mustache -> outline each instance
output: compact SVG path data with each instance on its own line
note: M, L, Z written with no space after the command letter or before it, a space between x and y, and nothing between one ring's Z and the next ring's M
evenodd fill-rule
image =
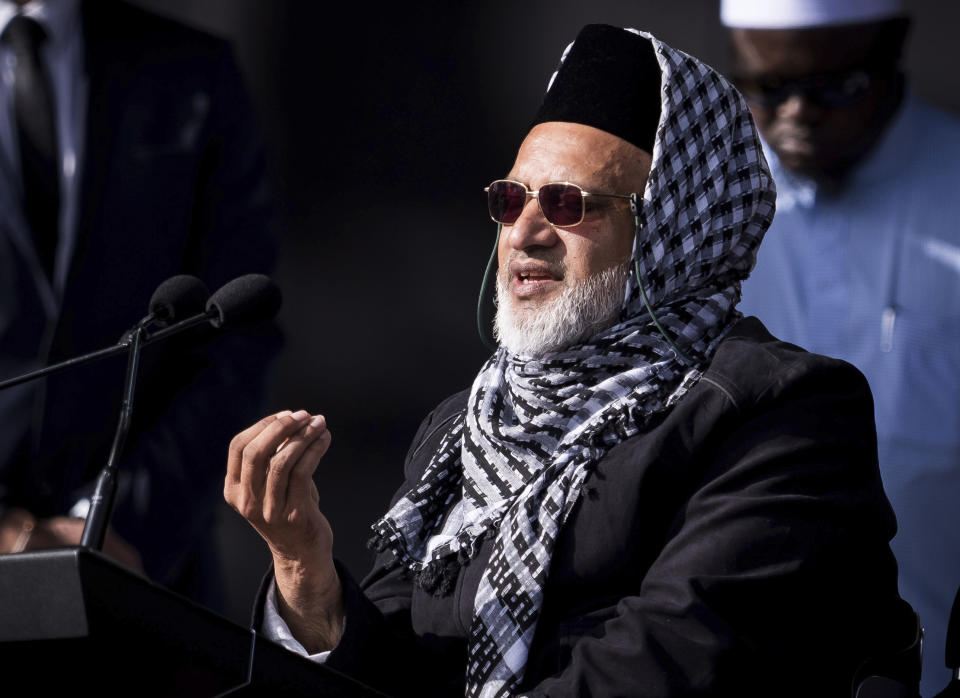
M562 257L547 253L543 254L533 254L515 251L499 265L498 276L505 279L509 278L511 273L511 269L514 264L522 264L528 262L534 262L547 266L547 271L557 278L565 278L567 267Z

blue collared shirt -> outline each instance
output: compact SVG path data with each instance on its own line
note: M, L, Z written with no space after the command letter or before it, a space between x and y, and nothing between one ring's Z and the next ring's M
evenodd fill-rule
M901 593L919 612L925 633L923 696L941 691L950 676L944 667L944 638L951 605L960 582L960 120L908 95L876 148L846 181L842 189L828 190L784 170L768 146L765 150L778 186L777 214L759 250L757 266L743 288L742 312L759 317L774 335L812 351L850 361L866 375L874 395L880 466L886 491L897 515L899 529L892 546L900 564Z

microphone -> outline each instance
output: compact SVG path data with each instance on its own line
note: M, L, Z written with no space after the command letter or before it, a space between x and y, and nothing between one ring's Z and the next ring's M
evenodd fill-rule
M139 369L139 356L143 346L202 323L209 322L219 329L251 326L274 317L280 306L282 294L270 278L260 274L249 274L232 280L219 289L207 300L206 310L171 325L151 335L146 335L146 326L151 323L151 318L174 319L186 310L191 310L202 304L206 294L206 287L197 279L186 275L169 279L158 287L151 299L150 306L151 313L129 332L129 341L121 346L129 349L128 360L121 413L108 459L98 478L79 544L86 549L101 550L113 511L117 487L118 460L123 451L132 416L136 377Z
M270 320L281 306L281 294L274 282L262 274L248 274L228 282L208 298L207 288L198 278L188 275L174 276L161 283L151 296L148 314L114 345L0 382L0 390L55 373L66 368L127 352L127 368L120 416L107 462L99 475L81 538L81 547L100 551L112 515L117 485L117 461L122 453L130 424L141 349L146 345L206 322L218 329L228 329L249 327ZM166 326L149 334L147 328L155 322Z
M156 288L149 302L149 314L124 334L118 342L119 346L125 347L130 346L134 332L155 323L165 327L173 321L202 310L206 301L210 294L205 284L195 276L183 274L168 278Z
M168 278L157 287L150 299L149 306L150 318L168 324L173 321L181 319L185 316L194 314L203 310L210 294L205 284L197 277L190 275L183 274Z
M206 310L152 333L143 341L147 344L160 340L194 326L209 322L214 328L227 330L249 328L271 319L278 311L282 302L280 290L270 278L261 274L247 274L228 282L212 294L206 304Z
M272 318L278 311L282 303L282 297L279 289L269 277L261 274L248 274L230 281L215 292L206 303L206 311L214 327L226 329L252 327Z
M237 278L224 285L207 300L205 286L199 279L185 275L172 277L158 286L151 298L150 313L122 337L117 344L19 376L0 381L0 390L55 373L73 366L123 353L130 347L136 330L143 330L155 321L167 323L166 327L140 337L141 346L156 342L195 326L207 322L220 329L240 329L270 320L279 309L282 299L280 291L269 277L259 274L249 274ZM181 316L192 311L198 311L182 320ZM206 300L206 310L201 311Z

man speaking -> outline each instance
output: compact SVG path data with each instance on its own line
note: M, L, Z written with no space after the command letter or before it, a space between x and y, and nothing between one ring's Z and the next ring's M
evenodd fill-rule
M332 558L332 530L319 509L312 475L332 439L323 416L302 412L273 414L236 436L230 447L224 496L263 536L273 555L274 571L257 621L274 639L392 695L548 696L849 695L860 665L909 643L915 632L913 613L897 596L896 567L888 546L895 524L878 478L871 398L865 380L853 367L780 342L736 310L741 287L774 211L775 193L749 111L740 95L712 69L644 33L591 24L569 48L509 172L486 187L490 215L498 223L496 349L469 388L443 402L422 424L407 458L404 481L387 513L373 527L376 566L361 584Z

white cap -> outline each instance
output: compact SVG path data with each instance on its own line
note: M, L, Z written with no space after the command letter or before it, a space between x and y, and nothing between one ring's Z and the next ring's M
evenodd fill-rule
M720 15L722 24L729 27L760 29L794 29L871 22L904 15L903 0L721 0Z

